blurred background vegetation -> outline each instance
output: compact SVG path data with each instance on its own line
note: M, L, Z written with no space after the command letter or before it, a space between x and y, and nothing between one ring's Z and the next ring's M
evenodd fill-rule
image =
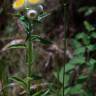
M44 5L46 11L52 14L50 15L43 20L42 24L39 25L36 29L34 33L46 39L50 39L53 43L49 45L43 45L39 43L34 42L34 63L32 67L32 93L36 94L31 96L64 96L62 95L63 73L63 66L65 66L65 77L64 84L65 96L96 96L96 63L96 1L94 0L67 0L68 4L68 22L67 39L66 58L64 56L64 4L64 0L46 0ZM14 17L14 11L12 8L12 4L13 0L0 0L0 92L0 96L25 96L24 90L19 86L14 83L17 83L8 79L12 76L17 76L23 79L25 77L26 71L26 58L25 60L26 53L25 49L8 49L7 47L12 41L14 42L17 40L25 40L26 38L26 34L24 33L24 29L20 23L18 19L19 18ZM4 91L2 94L2 88L6 87L4 86L9 86L9 91L6 95ZM66 63L67 64L63 64L65 59L66 59Z

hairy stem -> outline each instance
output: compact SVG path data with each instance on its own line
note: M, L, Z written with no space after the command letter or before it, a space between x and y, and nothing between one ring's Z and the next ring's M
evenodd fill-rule
M30 77L31 77L31 69L33 58L33 54L32 56L33 52L33 47L31 37L31 33L29 33L27 44L27 58L28 62L27 60L28 64L28 72L27 76ZM28 80L27 91L27 96L32 96L30 94L30 90L31 84L30 80Z

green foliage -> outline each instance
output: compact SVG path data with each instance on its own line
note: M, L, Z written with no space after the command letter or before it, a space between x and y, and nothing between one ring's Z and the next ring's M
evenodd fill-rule
M28 10L30 10L30 8L24 8L26 9L21 11L20 11L13 16L16 16L18 18L19 22L23 28L25 32L26 37L24 41L23 39L23 43L22 40L18 43L16 39L14 42L7 43L6 45L2 50L2 52L6 51L8 49L19 49L24 48L26 51L26 57L27 61L26 63L27 68L26 77L21 78L18 76L9 77L9 81L12 82L14 82L20 86L20 88L23 88L27 96L76 96L94 96L93 93L93 91L90 84L92 79L92 75L96 72L96 57L91 53L95 53L96 49L96 44L92 41L96 40L96 28L88 21L87 20L83 21L83 26L84 28L82 32L77 32L74 36L74 38L71 38L72 43L70 45L73 49L72 58L67 58L69 59L65 60L66 62L62 68L61 66L57 66L60 67L54 73L53 71L54 78L52 77L52 80L54 81L51 81L52 85L48 83L48 86L46 87L44 86L39 88L39 87L35 90L31 90L32 85L34 82L31 81L35 81L36 84L40 80L45 81L45 77L43 80L42 77L37 76L34 74L32 69L34 62L37 58L35 58L35 49L34 51L35 42L38 42L47 46L52 44L53 42L47 39L43 38L39 35L37 35L38 33L34 34L35 30L39 24L43 23L43 20L50 15L51 17L51 13L48 13L43 10L43 12L40 12L34 19L30 19L25 15ZM7 70L6 72L7 67L6 63L3 59L1 60L0 58L0 80L3 81L3 86L4 86L1 91L3 90L4 96L7 96L7 92L5 89L11 85L7 83L9 83L7 80ZM84 12L84 16L87 16L95 12L96 8L96 7L84 7L77 10L80 12ZM67 4L64 4L64 21L65 19L64 26L64 31L66 31L67 23L67 5L66 7ZM56 50L56 54L58 54L58 49L63 55L63 51L58 48L52 53L53 59ZM88 88L85 88L84 84L88 83ZM0 8L0 13L2 13L2 8ZM13 30L8 28L8 29L10 32ZM52 25L52 29L54 26L55 25ZM65 37L67 37L65 35L67 34L64 34ZM47 66L50 67L50 64ZM49 79L50 77L47 79L50 81ZM66 0L64 2L66 3ZM57 10L57 9L58 8L54 9ZM23 11L25 12L23 13L22 11ZM52 12L55 13L55 12L56 11ZM65 41L66 38L64 38ZM52 67L54 65L53 63ZM64 67L65 65L65 68L63 68ZM43 71L43 66L42 69ZM64 95L63 93L64 90ZM33 45L34 43L34 47Z
M94 6L91 7L86 6L79 8L78 12L79 11L80 12L84 12L84 16L88 16L92 14L96 9L96 7Z
M91 82L91 76L92 76L95 71L96 73L96 59L90 55L93 51L94 53L96 49L96 44L92 43L92 40L95 39L96 39L96 31L95 33L96 28L91 24L87 21L83 21L85 22L83 23L85 28L85 31L84 32L80 32L76 34L74 38L72 38L72 42L71 44L74 50L73 57L74 58L72 58L65 64L65 71L64 69L64 68L61 68L59 74L59 81L62 85L63 83L63 74L64 76L64 84L65 96L77 95L82 96L90 96L94 93L93 92L90 88L83 89L84 83L85 82L90 82L89 85ZM84 73L81 71L80 73L79 71L82 70L82 66L85 68L83 69L87 69L87 73L85 76ZM60 96L63 96L62 91L63 90L61 86ZM56 78L58 78L57 73L56 75L56 71L55 74L54 74ZM75 75L76 77L73 77L73 81L71 80L72 78L72 74L73 76ZM70 85L70 83L73 83L73 85ZM65 72L65 73L64 75L64 70ZM85 91L88 90L87 92ZM80 69L77 69L78 68ZM77 73L74 73L75 72ZM76 75L77 74L79 75ZM71 81L73 82L70 82Z

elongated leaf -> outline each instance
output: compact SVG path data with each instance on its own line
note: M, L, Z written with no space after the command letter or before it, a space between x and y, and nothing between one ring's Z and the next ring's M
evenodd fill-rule
M45 18L51 14L49 13L44 13L40 15L39 15L37 20L40 21L44 19Z
M42 90L41 90L39 91L38 91L31 96L41 96L42 92Z
M27 77L22 80L27 84L27 82L33 80L31 77Z
M3 47L1 51L5 51L9 49L16 48L25 48L24 40L22 39L15 39L17 40L13 40L11 41Z
M14 76L14 77L9 78L9 79L14 81L19 85L21 85L25 90L27 87L27 83L22 79Z
M50 91L49 89L43 93L42 96L48 96L48 95Z
M53 43L49 40L47 40L37 35L32 35L32 41L38 41L42 43L43 44L47 44L45 45L51 44Z
M13 45L8 48L12 49L17 49L26 48L25 44L15 44L17 45Z
M69 77L69 75L67 74L63 74L64 72L63 73L63 69L62 67L59 73L59 82L63 84L63 75L65 75L64 82L64 86L68 85ZM58 79L58 75L56 71L54 74L57 79Z

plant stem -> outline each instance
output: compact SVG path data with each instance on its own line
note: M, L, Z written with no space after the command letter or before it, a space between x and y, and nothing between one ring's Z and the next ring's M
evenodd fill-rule
M65 83L64 85L65 75L65 68L66 60L66 56L67 42L67 37L66 36L68 28L68 0L65 0L64 3L64 63L63 76L63 96L64 96L64 87Z
M31 37L31 33L28 34L27 49L27 54L28 66L28 75L27 73L28 77L31 77L31 69L33 58L33 54L32 56L33 52L33 47ZM28 93L27 91L27 96L31 96L30 93L30 91L31 83L29 79L28 81L27 89Z
M5 86L7 86L8 82L8 75L6 74L7 72L7 66L4 70L3 74L2 75L2 80L3 80L2 84L2 88L3 88L5 89L3 89L3 96L8 96L8 88L6 88L3 87Z
M60 75L59 77L60 73L59 67L58 65L57 72L57 77L58 83L60 80L59 81L60 77ZM59 96L59 93L60 89L58 87L57 89L57 96ZM58 84L59 86L59 82Z

